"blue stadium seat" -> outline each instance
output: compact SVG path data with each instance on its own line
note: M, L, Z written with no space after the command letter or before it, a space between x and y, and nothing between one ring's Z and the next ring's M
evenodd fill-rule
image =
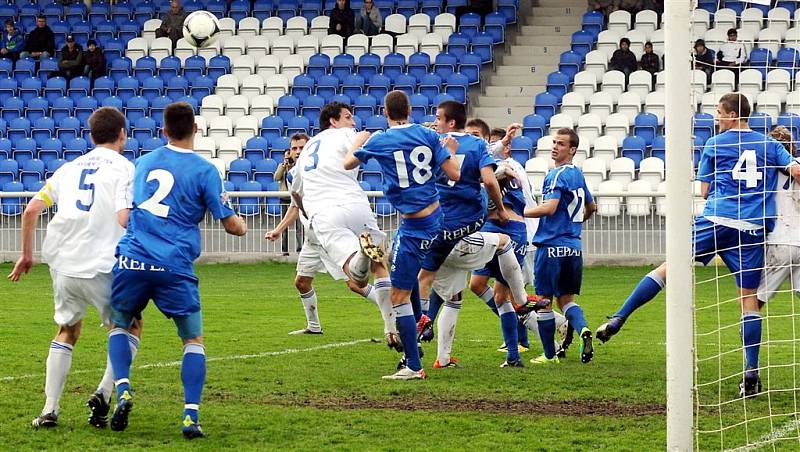
M185 102L192 106L193 109L196 115L199 111L199 104L198 100L194 97L190 96L185 96L177 100L177 102Z
M111 16L110 5L103 3L92 4L92 8L88 15L89 20L95 27L102 22L107 21Z
M419 81L419 94L426 96L431 103L434 97L442 92L443 80L438 74L432 73L423 76Z
M776 7L782 7L788 10L792 14L796 14L797 2L794 0L780 0L776 2ZM709 0L700 0L700 3L713 3L715 8L717 3L718 2Z
M471 52L479 56L482 64L486 64L492 62L493 58L493 53L494 39L489 33L480 33L472 39Z
M366 94L358 97L354 100L353 110L353 114L361 118L362 122L365 122L367 118L377 113L378 105L377 99L370 95Z
M255 17L262 21L268 17L272 17L273 5L273 0L255 0L252 13L253 17Z
M138 140L129 137L126 142L125 148L123 152L123 156L125 156L129 161L134 162L137 157L138 159L140 146Z
M9 77L13 77L13 62L8 58L0 58L0 76Z
M124 107L125 103L120 97L116 96L108 96L99 104L103 107L112 107L117 109L122 112L124 111ZM133 95L128 101L134 97Z
M41 148L43 141L55 137L55 123L52 118L46 116L36 119L31 126L31 137L37 142L37 146Z
M271 142L272 139L280 137L283 133L284 125L285 123L281 117L275 115L263 117L260 130L260 135L266 139Z
M0 119L0 137L4 137L6 136L7 124L1 117Z
M574 80L575 75L581 70L583 63L583 56L579 53L578 53L571 50L564 52L560 55L559 66L559 71L568 75L571 81Z
M258 161L255 164L253 172L253 180L257 181L263 186L267 186L269 182L274 182L274 174L279 164L273 159L266 158Z
M80 121L75 117L70 116L64 118L58 122L58 126L55 132L55 136L65 143L69 143L73 139L78 137L80 133Z
M162 59L159 64L158 72L158 76L167 84L175 77L181 74L181 62L180 58L173 56L169 56Z
M187 78L191 80L195 77L199 77L205 75L206 69L206 60L201 56L196 55L192 55L185 60L183 67L183 75Z
M158 71L156 59L150 56L146 56L140 58L136 60L133 71L133 76L138 79L140 84L144 82L144 80L157 74Z
M163 91L163 95L175 101L180 98L190 94L190 84L188 79L179 75L170 78L166 85L166 87ZM157 92L155 88L159 85L156 83L153 89L153 93ZM143 86L142 93L146 92ZM158 97L160 96L153 96L153 99ZM159 75L158 80L162 77Z
M140 91L140 95L150 101L156 97L161 96L164 92L164 82L161 78L156 76L151 76L153 77L146 78L142 84ZM188 80L187 85L188 87Z
M331 74L336 76L343 82L347 77L355 72L355 59L353 55L347 54L342 54L334 56L331 68Z
M216 55L210 59L207 66L206 75L211 78L215 81L221 76L227 74L231 72L231 65L230 58L224 55Z
M234 184L237 191L243 184L251 179L252 169L252 163L248 160L241 158L230 161L227 179Z
M433 70L435 74L439 76L442 79L446 79L450 74L454 73L458 64L458 58L456 55L449 53L441 53L435 57L435 61Z
M278 104L275 110L275 114L281 118L284 123L288 123L289 119L299 114L300 108L300 100L296 96L290 95L280 96L278 100Z
M444 102L449 101L457 101L452 95L445 93L441 93L434 97L430 109L429 114L435 115L437 108L437 106Z
M204 5L199 1L195 0L188 0L183 3L184 10L188 13L190 13L204 9Z
M77 102L79 98L85 97L90 95L91 89L91 82L88 77L80 76L73 79L69 81L69 87L67 91L67 96Z
M158 127L161 127L163 124L163 113L166 106L173 102L173 99L165 96L160 96L154 98L150 104L149 112L146 114L155 120Z
M470 12L462 15L459 20L458 32L467 35L470 39L475 37L479 31L481 27L481 23L482 19L480 15L475 13Z
M45 178L49 178L57 170L67 162L63 159L56 159L52 160L46 162Z
M358 74L350 74L345 77L342 81L342 94L347 95L350 99L355 98L359 96L364 93L365 87L365 82L364 77Z
M558 71L548 74L547 81L547 91L556 97L560 103L562 98L569 90L571 83L570 77L566 74Z
M259 135L248 139L243 150L243 157L251 161L257 169L257 164L262 160L266 158L266 155L269 144L267 140Z
M381 60L380 56L373 53L365 53L359 58L358 67L358 74L362 76L366 81L373 75L379 72L381 65Z
M270 139L270 147L269 158L270 158L278 162L282 162L284 153L290 146L290 142L288 137L281 136Z
M314 94L315 90L315 79L307 75L303 74L299 74L294 78L293 83L291 89L291 94L303 101L310 95Z
M777 124L785 127L791 131L793 136L794 141L800 140L800 115L793 113L784 113L778 117Z
M62 118L70 116L74 113L74 101L67 97L61 97L54 100L51 107L51 116L56 123L58 124Z
M766 74L769 69L773 59L772 51L764 48L754 48L750 53L749 60L750 58L750 66L755 69L759 70L762 74L762 78L766 78Z
M468 84L472 85L480 83L480 74L482 59L480 55L471 52L462 56L459 63L458 72L467 77ZM452 78L452 75L447 78Z
M301 107L300 114L309 120L309 127L308 132L310 132L310 128L312 123L317 120L322 109L327 102L325 98L317 95L313 95L306 98ZM287 135L291 135L291 133L287 131ZM290 126L287 123L287 128Z
M388 129L388 122L386 117L382 115L374 115L367 118L364 125L364 130L371 132L380 131Z
M92 23L94 28L94 36L97 42L99 47L105 47L109 41L115 39L117 30L115 25L112 21L104 19L95 24L94 22L90 20L90 23Z
M49 79L48 79L44 88L43 93L44 97L48 100L49 103L53 103L58 98L65 96L67 92L67 81L62 77L54 77Z
M42 82L39 78L35 77L30 77L23 80L21 84L17 95L27 103L33 98L39 96L41 92L42 88Z
M49 104L46 98L40 97L34 97L28 101L27 105L25 109L25 117L32 121L47 115L50 109Z
M209 0L205 8L208 11L215 15L219 19L225 17L227 13L227 3L222 0Z
M650 113L643 112L637 115L634 120L633 134L644 139L647 146L652 145L653 140L658 130L658 117Z
M392 80L387 76L383 74L376 74L371 77L367 86L367 93L375 98L375 99L382 100L385 96L391 89Z
M103 51L105 57L107 61L111 61L118 58L124 57L126 46L126 42L118 38L113 39L109 39L105 44Z
M550 118L555 115L558 108L558 98L549 92L544 92L536 95L535 100L534 113L541 116L549 123Z
M412 110L411 114L412 118L416 123L420 123L422 118L427 114L428 108L432 100L423 94L413 94L410 98L410 103Z
M338 77L331 75L323 75L317 79L318 81L317 83L316 94L322 97L327 100L329 99L338 93L340 85L340 82Z
M43 161L36 159L29 159L23 164L20 173L20 181L23 185L25 191L31 191L43 180L45 171L45 165Z
M746 2L742 0L725 0L725 7L734 10L739 17L746 7Z
M470 36L459 32L451 34L448 38L447 47L447 53L454 55L457 58L459 58L466 53L469 49L471 42Z
M523 123L522 135L531 139L535 147L539 138L541 138L546 133L547 127L547 120L542 116L534 113L528 115L523 118Z
M701 138L704 143L712 136L715 134L714 116L706 113L699 112L694 114L694 126L693 124L694 135Z
M288 19L297 15L297 11L298 3L296 0L277 0L276 16L280 17L285 23Z
M6 216L15 216L19 215L23 212L25 204L23 198L19 197L9 197L7 198L1 198L0 202L2 214ZM7 192L20 192L24 191L24 185L18 182L8 182L2 185L2 191Z
M604 29L605 23L605 18L602 12L596 11L591 11L586 13L582 17L582 29L592 34L596 38L599 34Z
M23 138L30 137L31 135L31 124L30 120L24 117L17 117L8 121L7 130L7 137L14 143Z
M18 88L18 82L13 78L7 77L5 78L0 78L0 105L8 99L8 98L16 96Z
M23 100L18 97L14 96L5 100L0 111L2 112L2 117L6 122L10 122L14 118L23 116L25 106Z
M513 24L517 22L517 10L519 6L518 0L497 0L497 7L498 11L505 17L507 24Z
M511 157L524 166L528 159L530 159L533 152L534 144L530 138L522 136L512 138L510 145L510 149Z
M40 60L39 68L37 72L38 77L45 82L50 78L52 74L59 73L58 60L52 57Z
M190 89L191 97L195 98L199 103L206 96L214 93L215 81L209 77L205 76L201 76L194 78L186 76L190 81Z
M409 96L415 93L418 84L417 79L413 75L407 74L401 74L395 78L393 89L403 91Z
M369 159L364 165L361 180L368 183L372 189L380 190L383 183L383 172L378 162L374 159Z
M323 76L329 73L331 66L330 58L327 54L317 53L309 57L309 61L306 70L306 74L318 81Z
M445 92L454 97L457 102L463 103L467 103L467 95L469 84L469 80L467 76L459 73L454 73L447 78Z
M249 15L250 11L250 2L247 0L233 0L230 4L229 14L237 23Z
M405 71L406 59L404 55L399 53L394 52L388 54L384 57L381 71L383 75L387 76L393 81L397 76Z
M500 44L504 43L505 39L504 33L506 25L506 18L502 13L494 12L496 13L491 13L485 16L484 32L493 38L494 44Z
M417 52L410 55L408 59L407 69L407 73L419 80L424 75L430 72L431 68L431 57L426 53Z
M167 144L162 138L153 136L155 137L146 138L142 143L142 155L146 151L151 151Z
M773 124L772 117L766 113L760 112L753 112L748 120L748 124L751 129L762 134L767 135L772 128Z
M133 19L142 26L143 26L146 21L156 16L156 9L154 5L147 3L140 3L134 6Z
M19 59L14 67L13 74L14 77L20 85L27 78L36 76L36 62L29 58L25 59Z
M580 30L572 34L571 45L571 50L583 56L583 57L592 50L596 39L595 35L590 32L582 30Z
M83 124L87 123L88 118L98 107L98 103L96 99L89 97L84 97L79 99L75 103L74 114L79 120Z
M132 133L133 138L136 138L139 142L143 143L143 148L147 142L148 144L148 138L157 137L156 132L156 123L151 117L142 117L133 122Z
M405 16L407 20L413 15L417 13L419 5L418 0L396 0L396 13Z
M117 83L123 78L127 77L132 74L132 63L130 59L126 57L118 58L114 60L109 62L110 65L109 70L109 76Z
M15 160L11 159L6 159L4 160L0 160L0 186L4 185L7 183L12 182L18 180L19 174L19 164Z
M134 96L128 100L123 109L125 115L131 124L135 123L140 118L147 116L149 109L149 103L148 99L142 96Z
M347 105L351 105L353 104L352 99L349 95L345 94L337 94L331 98L329 102L338 102ZM359 96L354 96L357 97Z
M433 23L436 16L442 12L442 7L444 2L440 0L422 0L421 8L420 12L426 14L430 17L431 23Z
M118 25L118 37L123 41L129 41L137 37L140 33L142 28L139 23L130 19L128 19L117 25Z
M139 89L140 85L139 80L131 76L128 76L118 81L115 96L121 99L125 104L130 98L139 94Z
M59 139L55 138L50 138L43 141L40 145L40 149L37 158L46 163L52 160L56 160L61 158L63 151L63 144Z
M780 48L777 53L777 67L785 69L790 72L791 77L794 78L800 66L800 51L794 48Z
M291 136L296 133L310 133L310 127L311 129L310 121L307 117L303 116L296 116L291 118L287 121L286 128L286 135Z
M71 161L87 152L88 146L87 142L85 139L78 137L66 142L65 148L63 155L63 159L67 161Z
M647 144L644 138L635 135L631 136L627 136L623 141L622 148L622 156L629 158L633 161L636 169L638 169L640 162L644 159L647 147Z
M14 141L15 148L12 151L12 156L21 166L26 161L34 158L37 148L36 142L31 138L22 138Z

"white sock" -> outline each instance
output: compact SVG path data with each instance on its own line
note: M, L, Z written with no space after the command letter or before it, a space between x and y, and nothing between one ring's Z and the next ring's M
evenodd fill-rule
M368 284L365 288L365 291L363 297L377 306L379 305L376 291L373 285Z
M556 324L556 332L558 335L558 332L562 325L563 325L568 322L565 316L562 314L553 310L554 315ZM558 349L560 345L556 339L556 350Z
M53 412L59 413L59 403L63 390L67 375L71 366L73 346L69 344L52 340L49 352L46 362L46 376L45 389L46 401L42 414Z
M362 281L367 280L369 275L369 271L371 263L371 259L366 256L362 251L357 251L349 261L349 269L351 274L355 280Z
M420 300L421 310L426 313L429 310L430 302L429 298L420 298Z
M450 361L452 346L454 338L457 319L461 306L461 301L448 301L442 308L437 318L437 359L441 365L445 365Z
M505 248L498 253L498 261L501 274L508 284L512 292L514 298L514 302L519 306L527 302L527 293L525 289L524 279L521 268L515 254L512 242L508 242Z
M539 339L538 322L538 314L535 312L531 312L526 318L524 322L525 327L529 330L529 335L532 334L535 338Z
M301 301L303 305L307 322L307 328L313 331L321 331L321 325L318 317L317 300L316 293L312 287L311 290L304 294L300 294Z
M480 293L480 297L484 302L488 302L493 299L494 295L494 292L492 287L487 285L487 289L481 294Z
M97 390L102 393L105 400L110 401L114 394L114 384L113 371L110 360L107 356L107 363L105 371L100 383L99 384ZM135 359L140 343L140 339L132 334L129 334L129 344L132 360Z
M396 315L393 308L391 300L391 285L390 278L386 277L387 278L376 278L374 282L374 290L378 303L377 303L384 321L384 333L397 333L396 319Z

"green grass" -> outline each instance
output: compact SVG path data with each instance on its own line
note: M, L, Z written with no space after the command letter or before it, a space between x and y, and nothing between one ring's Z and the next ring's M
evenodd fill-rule
M209 437L191 444L201 449L286 449L397 450L413 448L462 449L662 450L665 444L665 396L664 295L642 309L611 343L597 346L595 362L580 365L575 346L560 367L499 369L504 356L495 350L502 340L498 321L477 298L469 294L461 311L454 351L464 369L433 370L435 344L427 345L424 362L430 378L421 382L383 382L379 376L392 372L398 356L370 338L381 338L382 324L376 307L348 291L343 284L321 275L315 283L325 335L290 337L285 333L304 326L303 312L293 285L294 266L277 264L199 266L209 372L200 417ZM55 327L52 321L52 292L46 267L39 266L19 284L0 282L0 436L4 445L22 449L109 449L113 447L171 449L187 447L178 430L183 398L178 364L182 349L172 324L151 307L145 312L144 335L131 377L137 401L126 432L96 431L87 425L84 403L100 379L105 362L106 336L94 311L87 316L61 404L60 427L51 431L34 431L28 426L43 404L44 361ZM628 294L647 268L586 268L581 302L591 327L596 328ZM724 411L702 408L699 427L711 429L741 421L746 403L748 420L768 412L794 412L794 365L770 371L770 387L788 390L749 401L726 404ZM704 434L700 439L701 448L735 447L780 427L790 418L774 417L771 421L755 421L726 432L721 442L718 434ZM699 381L707 382L734 375L740 365L740 351L705 361L699 367ZM700 390L703 404L735 399L738 376ZM771 364L792 364L796 343L781 343L765 348ZM792 338L793 315L769 320L769 338ZM698 316L698 330L705 332L717 325L717 309L706 309ZM698 306L706 306L718 299L713 284L698 285ZM697 338L699 356L707 357L716 352L717 335ZM721 332L719 340L730 351L739 347L736 327ZM732 326L739 315L734 304L721 305L721 320ZM769 314L792 314L788 296L780 296ZM732 280L722 279L720 299L731 297ZM700 269L697 280L710 279L714 269ZM525 358L541 353L538 344ZM0 272L8 273L10 266L0 264Z

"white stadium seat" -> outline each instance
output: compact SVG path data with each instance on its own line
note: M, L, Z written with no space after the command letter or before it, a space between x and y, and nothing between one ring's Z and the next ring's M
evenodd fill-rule
M746 69L739 74L739 91L746 93L754 97L763 90L763 80L761 72L755 69Z
M241 147L244 147L247 141L258 134L259 126L259 118L255 116L248 116L250 115L239 118L235 123L234 128L234 136L239 138Z
M247 55L240 55L242 56L232 57L231 72L241 78L255 73L255 60L253 56Z
M328 36L328 32L330 21L330 16L320 15L312 19L310 27L309 34L313 35L319 38L320 40L326 36Z
M274 111L275 101L270 95L262 94L252 98L250 109L250 114L258 119L259 123L264 117L272 115L273 111Z
M624 10L618 10L611 13L608 17L608 23L607 30L615 31L619 34L627 33L630 29L631 21L631 17L630 13Z
M246 40L250 37L260 35L260 23L258 19L253 17L245 17L239 21L238 28L238 36L239 36Z
M345 48L345 52L351 55L353 55L356 61L364 54L368 52L369 48L369 39L366 35L362 34L356 34L349 37Z
M654 52L658 55L663 57L665 49L665 44L664 29L659 29L654 31L652 35L650 40L653 46ZM697 39L702 38L703 35L700 35Z
M233 136L229 136L225 137L221 136L215 139L217 146L217 158L221 159L225 162L226 168L230 166L230 162L242 156L242 144L240 138ZM214 118L217 119L224 119L222 118Z
M644 32L637 30L631 30L623 35L630 40L630 49L635 55L637 60L640 59L644 51L644 44L648 41L647 37Z
M181 64L184 65L187 59L192 56L196 55L197 51L197 48L188 43L188 41L184 38L180 38L177 43L173 54L181 60Z
M597 88L597 78L594 72L585 69L584 71L578 72L575 76L573 84L573 92L583 95L584 99L588 99L591 95L595 93Z
M202 136L207 136L207 121L205 117L199 115L195 115L195 123L197 126L198 133Z
M419 52L428 54L431 58L431 61L434 61L436 56L442 51L444 44L441 35L434 33L428 33L421 38L419 49Z
M219 41L215 41L215 42L208 46L203 48L199 48L196 55L204 57L208 61L215 56L219 55L221 52L221 45Z
M296 55L301 56L306 64L309 62L310 57L320 51L320 43L318 37L311 35L304 35L299 38L295 50Z
M248 96L251 99L262 94L264 91L264 79L260 76L256 74L251 75L245 75L244 77L240 77L241 82L240 93L242 95Z
M166 57L172 55L172 49L173 45L171 39L164 37L162 38L157 38L150 43L149 56L153 57L156 61L160 63L161 59Z
M613 70L605 73L603 76L601 84L602 88L601 91L610 94L615 104L619 97L625 90L625 74L619 71Z
M216 147L214 139L208 137L196 135L194 139L194 151L199 154L205 157L210 159L215 157L216 153ZM224 174L224 163L222 169L222 174Z
M648 40L652 34L658 27L658 16L656 12L652 10L642 10L637 13L635 17L635 22L634 29L644 32Z
M643 159L640 163L639 176L639 180L647 182L650 184L652 190L656 190L661 182L664 180L665 174L665 166L664 161L657 157L650 157Z
M707 48L715 51L718 51L720 47L723 43L727 41L727 28L723 27L716 27L708 30L705 34L704 40Z
M249 114L250 105L248 96L241 95L235 95L226 100L225 115L232 119L234 123L240 118Z
M430 17L426 14L422 13L418 13L413 15L409 18L407 30L408 33L416 35L420 39L424 36L429 33L431 28Z
M657 116L659 121L659 125L664 125L665 105L666 101L664 92L655 91L651 93L646 97L644 107L644 112L651 113Z
M712 73L710 90L715 91L724 91L731 92L736 91L735 75L733 71L726 69L718 69Z
M289 55L282 59L281 73L287 78L290 86L291 86L295 77L305 72L305 61L303 56L299 55Z
M382 60L388 54L393 52L394 48L394 38L387 34L379 34L372 37L370 48L370 52L380 56Z
M790 73L784 69L773 69L767 73L765 89L767 91L775 93L780 96L781 102L785 102L788 93L791 89L792 83Z
M699 103L702 96L706 91L707 77L705 71L694 69L692 73L691 87L695 95L695 104Z
M296 16L288 19L286 22L284 34L287 36L291 36L296 44L300 37L306 35L308 32L308 22L306 18L302 16Z
M126 51L125 52L125 56L131 59L135 66L136 61L140 58L147 56L149 52L149 42L144 38L133 38L128 42Z
M413 53L416 53L419 45L419 41L417 36L412 34L404 34L397 37L395 48L395 52L402 54L408 59Z
M550 168L550 164L554 160L536 157L528 160L525 165L525 169L532 189L535 191L541 191L543 182L546 175Z
M272 54L279 57L279 58L283 58L289 55L294 54L295 48L295 41L293 37L284 35L277 37L272 40Z
M561 114L567 114L573 118L573 122L577 122L578 118L585 113L586 101L582 94L575 92L567 92L562 99Z
M605 30L599 33L596 48L597 50L602 51L607 55L608 61L616 50L618 49L619 41L622 36L621 32L609 29L610 30Z
M611 94L604 92L597 92L590 97L589 102L589 112L598 116L604 124L606 119L613 111L614 100Z
M541 157L547 159L552 160L551 156L551 152L553 145L553 138L551 135L547 134L538 139L537 143L536 152L536 157Z
M702 38L710 27L710 14L707 10L699 8L693 9L691 26L694 34L692 39L696 40Z
M628 92L633 92L639 95L640 98L643 102L645 98L653 89L653 78L650 72L642 70L637 70L629 75Z
M401 14L391 14L384 19L384 31L394 33L399 35L404 33L405 35L407 26L406 23L406 17Z
M743 29L749 30L754 34L758 34L762 27L764 18L763 13L760 9L756 8L746 8L742 13L740 17L741 27Z
M621 185L623 189L627 189L627 186L633 181L635 172L635 165L632 159L625 157L618 157L611 162L609 173L609 179L618 181Z
M630 119L626 114L617 112L610 115L606 118L605 129L605 135L616 138L618 146L621 146L624 139L629 135L630 127Z
M596 114L588 113L583 115L578 119L577 132L580 135L580 144L586 143L587 148L593 146L597 138L602 134L603 126L600 119Z
M618 156L618 144L616 138L607 135L605 136L598 137L594 144L594 148L592 156L599 161L604 162L604 168L607 169L610 167L610 163Z
M227 17L219 19L219 27L220 33L218 39L225 40L236 35L236 23L234 19Z
M455 15L448 13L442 13L437 15L434 19L434 23L432 31L442 36L444 42L446 42L451 34L455 32L456 28L456 19Z
M262 29L261 34L267 36L274 38L283 34L283 30L284 26L283 21L280 17L273 16L265 18L262 24Z
M200 115L208 121L213 118L224 114L224 109L225 101L220 95L208 95L202 99L200 110Z
M606 72L607 70L609 58L605 52L601 50L593 50L586 55L585 70L594 73L597 80L601 80Z
M783 37L784 36L789 28L791 23L790 15L792 14L788 10L782 7L772 8L768 13L767 18L767 24L768 28L775 29L781 31Z
M266 80L268 76L274 75L280 73L280 61L278 57L274 55L266 55L258 60L256 73Z
M771 115L773 123L776 123L781 111L781 99L779 94L769 91L765 91L758 94L755 111Z
M772 54L773 58L777 58L777 53L781 47L783 39L782 32L779 30L772 28L765 28L759 32L756 47L768 49Z
M232 119L226 116L218 116L209 119L209 123L208 136L215 139L218 144L220 140L222 138L233 136L233 123Z
M162 25L162 19L150 19L146 21L143 26L142 37L150 41L156 39L156 30Z
M642 101L637 93L627 92L620 95L617 104L617 113L621 113L628 117L629 123L631 126L634 122L635 118L642 110Z
M220 77L217 81L217 85L214 93L226 100L231 97L239 93L240 83L238 77L234 74L225 74Z
M559 113L551 117L549 131L549 135L554 136L559 129L564 128L574 128L576 120L572 116L568 114L563 113ZM547 149L551 149L552 145Z
M327 35L321 39L320 44L320 52L329 56L331 60L337 55L342 54L344 49L344 38L338 35Z
M714 20L715 28L719 29L724 30L737 27L737 14L734 10L727 8L720 8L714 15Z
M265 93L271 96L275 101L277 106L277 100L288 92L289 88L289 81L287 77L281 73L277 75L272 75L266 78L266 89Z
M269 36L256 35L258 36L254 36L248 37L246 41L247 50L247 54L253 56L256 61L258 61L263 57L270 54L271 45Z
M607 171L606 163L604 160L596 158L587 158L582 164L582 171L588 187L593 194L607 177Z
M800 114L800 91L792 91L787 95L786 102L786 109L787 113L793 113Z
M626 211L629 216L634 217L641 217L650 215L651 211L652 199L650 196L628 196L626 199ZM648 194L654 190L647 181L638 180L630 183L627 189L629 192L639 194L639 193Z

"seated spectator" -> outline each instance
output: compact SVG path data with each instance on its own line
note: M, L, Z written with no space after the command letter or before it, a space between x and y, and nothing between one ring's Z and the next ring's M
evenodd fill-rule
M187 15L182 6L179 0L172 0L170 3L170 9L165 15L160 26L156 31L156 38L169 37L173 44L173 49L175 48L179 39L183 37L182 27Z
M627 38L622 38L619 44L619 48L613 54L609 64L609 69L623 72L625 74L626 84L627 84L629 74L637 70L638 64L634 53L630 49L630 40Z
M355 18L355 33L362 33L368 36L373 36L379 34L382 28L383 19L379 8L374 5L374 0L365 0L360 12L359 16Z
M52 30L47 24L47 18L43 15L38 15L36 23L36 28L30 32L25 42L24 49L19 56L22 58L45 59L55 55L55 36Z
M615 0L615 10L623 10L629 12L633 16L639 12L643 9L643 4L642 0Z
M614 0L588 0L588 9L591 11L596 11L601 12L608 19L609 14L614 11Z
M728 41L727 41L721 45L717 54L718 66L737 68L743 64L747 59L747 51L743 43L737 41L738 33L734 27L728 30L727 35Z
M74 37L71 35L67 35L66 44L61 50L61 56L59 61L60 75L68 80L78 76L83 75L84 71L83 56L83 51L80 45L76 43Z
M696 70L701 70L705 72L707 76L707 83L711 83L711 78L715 68L715 64L714 51L707 48L704 39L698 39L694 45L694 64L693 68Z
M20 54L24 47L24 38L21 32L16 29L14 22L9 18L5 23L5 33L2 34L2 40L0 40L0 56L12 59L13 62L19 59Z
M84 74L93 81L98 78L106 75L106 62L102 48L98 48L96 42L93 40L89 40L87 44L87 50L85 53L85 65Z
M470 12L475 13L482 17L494 11L492 0L470 0L466 6L457 7L455 13L456 17L459 18L463 15Z
M648 41L644 46L644 52L641 58L640 63L640 68L645 71L650 72L653 78L653 83L655 84L656 73L661 70L661 61L658 55L654 53L652 43Z
M339 35L346 39L354 33L354 20L355 22L354 12L350 7L349 0L336 0L336 7L330 12L329 34L334 34Z

